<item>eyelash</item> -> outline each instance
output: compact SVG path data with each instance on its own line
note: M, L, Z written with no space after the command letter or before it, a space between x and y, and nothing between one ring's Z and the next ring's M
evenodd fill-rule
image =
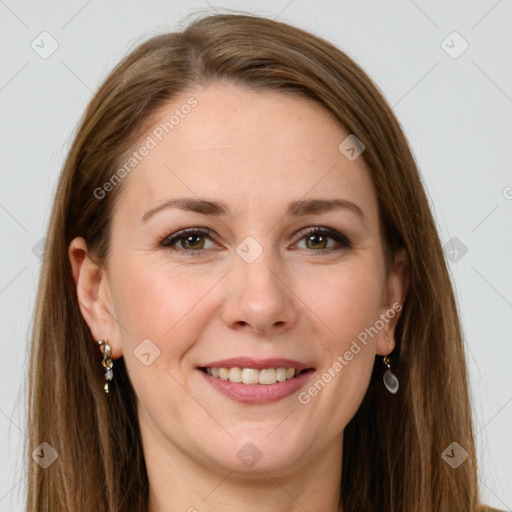
M174 243L184 239L188 236L193 235L198 235L205 236L212 239L214 235L213 231L206 228L189 228L179 231L172 235L164 237L160 242L159 246L186 253L191 256L201 255L206 249L198 249L198 250L173 247ZM352 242L343 234L329 228L323 227L312 227L302 232L302 236L299 241L301 241L308 236L315 234L319 234L334 239L342 247L316 250L314 249L308 249L314 253L325 254L344 248L352 249Z

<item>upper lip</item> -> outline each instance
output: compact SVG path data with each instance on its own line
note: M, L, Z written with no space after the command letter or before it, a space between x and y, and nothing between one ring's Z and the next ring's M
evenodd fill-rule
M206 363L202 365L198 367L211 367L209 368L217 367L232 368L236 367L241 368L267 369L268 368L278 368L282 367L287 368L292 368L304 370L307 369L312 368L310 365L294 360L286 358L277 358L255 359L248 357L236 357L234 358L224 359Z

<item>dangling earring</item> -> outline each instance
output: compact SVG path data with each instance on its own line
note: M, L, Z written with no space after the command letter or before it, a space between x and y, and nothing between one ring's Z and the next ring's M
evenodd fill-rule
M391 370L390 359L387 355L383 357L383 362L388 368L383 375L383 381L386 388L390 393L394 394L398 391L399 383L397 377L393 374Z
M107 340L100 340L96 343L98 343L100 351L103 355L103 359L101 363L105 370L105 379L104 390L107 395L109 392L109 387L108 382L112 380L113 376L113 362L111 356L111 346L109 345Z
M386 388L390 393L394 394L398 391L399 385L398 379L395 374L391 371L391 359L387 356L383 356L383 362L387 367L383 375L383 381ZM384 335L387 341L389 340L385 333Z

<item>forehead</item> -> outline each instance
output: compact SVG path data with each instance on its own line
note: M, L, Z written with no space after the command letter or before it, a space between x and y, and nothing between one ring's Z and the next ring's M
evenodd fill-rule
M229 205L232 216L274 214L283 210L292 200L314 198L344 198L360 205L372 222L377 220L376 199L369 173L362 157L350 162L337 148L349 134L337 121L332 114L317 104L300 96L271 91L250 90L233 85L216 83L203 90L194 90L180 94L158 111L152 118L148 128L129 154L145 145L152 148L134 166L123 184L123 200L117 203L123 215L139 219L145 211L172 197L195 196L217 199Z

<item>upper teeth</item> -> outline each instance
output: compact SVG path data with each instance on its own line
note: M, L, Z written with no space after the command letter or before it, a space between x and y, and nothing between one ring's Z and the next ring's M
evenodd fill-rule
M252 368L240 368L236 367L232 368L216 367L211 368L207 366L206 371L211 376L234 382L249 384L275 384L277 381L282 382L288 379L291 379L301 374L302 370L296 370L293 368L271 368L259 370Z

